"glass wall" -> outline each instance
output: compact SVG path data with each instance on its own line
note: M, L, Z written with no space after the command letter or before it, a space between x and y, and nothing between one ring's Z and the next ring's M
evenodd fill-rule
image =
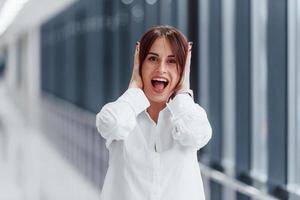
M299 190L300 180L300 67L300 2L296 0L281 1L263 0L205 0L193 1L171 0L125 0L115 1L81 0L41 26L42 56L42 88L44 93L49 93L94 114L107 102L114 100L127 89L131 74L135 42L140 39L141 34L153 25L166 24L177 27L194 43L193 47L191 85L196 95L195 100L206 110L213 129L213 135L209 145L199 151L200 161L208 166L221 172L232 178L256 187L261 190L268 188L273 195L280 197L285 191L287 172L289 189L293 191ZM210 187L210 199L246 199L215 181L209 180L205 187ZM73 133L79 138L85 136L83 132ZM288 13L288 32L286 29ZM99 137L94 129L94 136Z
M289 144L288 149L289 153L288 160L288 189L292 191L291 193L297 193L299 199L300 193L300 144L300 103L300 67L299 69L300 61L300 10L300 2L296 0L291 0L287 2L289 11L288 16L288 33L289 31L288 40L288 49L289 53L288 62L288 96L289 100L288 105L288 116L289 120L288 127L288 142ZM292 200L297 199L296 194L291 196Z
M267 179L267 111L267 52L266 45L267 11L267 0L253 0L251 5L252 15L251 31L252 51L252 60L251 71L253 75L252 78L252 104L253 108L252 121L253 125L252 132L252 149L251 147L252 160L251 175L255 181L255 183L265 183Z

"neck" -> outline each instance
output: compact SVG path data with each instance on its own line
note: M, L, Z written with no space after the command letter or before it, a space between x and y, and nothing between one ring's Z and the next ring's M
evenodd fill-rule
M166 104L167 103L160 103L150 102L150 106L147 108L147 112L148 112L152 120L156 123L157 123L158 119L159 112L165 108Z

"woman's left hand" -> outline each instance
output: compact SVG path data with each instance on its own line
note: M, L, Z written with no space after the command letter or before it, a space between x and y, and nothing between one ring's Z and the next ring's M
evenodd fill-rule
M192 42L189 42L188 49L188 51L185 64L184 71L182 75L182 76L181 80L179 84L175 90L175 93L181 93L179 92L189 91L190 89L190 72L191 56Z

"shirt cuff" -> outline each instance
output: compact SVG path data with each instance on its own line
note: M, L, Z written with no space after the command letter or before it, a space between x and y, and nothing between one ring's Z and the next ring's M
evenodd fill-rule
M167 106L170 110L173 116L177 116L184 112L184 113L188 111L192 108L194 104L194 100L193 99L190 95L186 94L177 94L168 104L167 102Z
M130 88L126 90L126 92L121 96L120 96L118 100L123 101L128 103L134 111L136 115L136 116L150 106L150 104L142 89L138 88Z

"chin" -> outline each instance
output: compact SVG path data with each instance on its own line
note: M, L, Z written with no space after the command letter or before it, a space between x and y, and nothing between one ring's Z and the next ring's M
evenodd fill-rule
M168 98L164 97L153 97L149 99L151 100L150 101L157 103L161 103L165 104L168 100Z
M165 94L151 94L153 93L146 91L148 90L144 90L144 92L146 96L150 102L159 103L163 103L165 104L168 100L170 96L171 95Z

